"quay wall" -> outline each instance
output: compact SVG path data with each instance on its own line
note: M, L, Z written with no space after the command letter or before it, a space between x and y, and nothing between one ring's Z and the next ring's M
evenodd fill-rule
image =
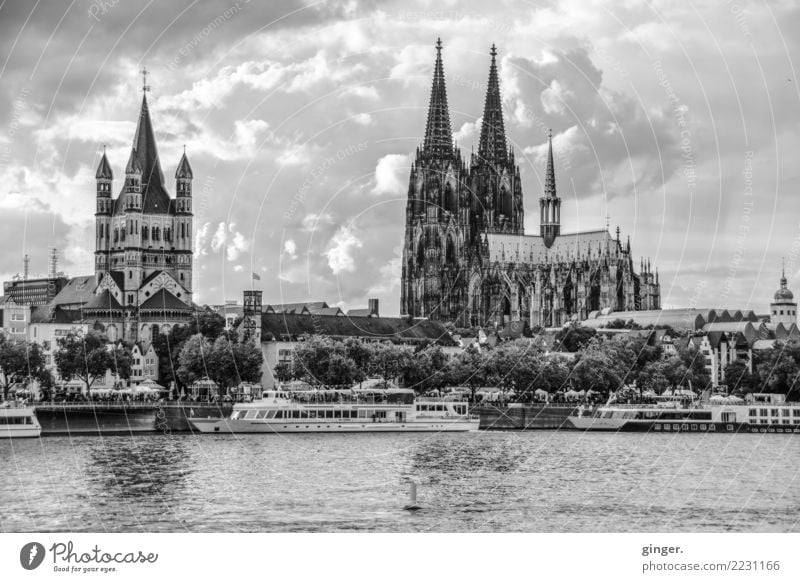
M234 406L230 403L198 403L187 402L183 403L167 403L162 405L156 415L155 424L155 429L161 432L178 431L176 432L193 431L187 420L192 417L203 418L209 417L216 418L222 418L230 415Z
M471 412L480 416L480 422L479 429L484 430L517 430L572 429L571 425L567 422L567 418L577 410L576 406L564 404L532 404L519 407L502 407L483 405L472 408Z

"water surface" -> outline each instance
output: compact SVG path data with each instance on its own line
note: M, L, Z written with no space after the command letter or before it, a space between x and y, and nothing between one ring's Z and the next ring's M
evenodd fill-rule
M796 435L758 434L612 434L557 431L429 434L223 435L164 434L129 437L51 437L0 441L0 531L203 532L383 531L402 532L489 532L800 531L800 438ZM410 478L418 482L419 512L405 512Z

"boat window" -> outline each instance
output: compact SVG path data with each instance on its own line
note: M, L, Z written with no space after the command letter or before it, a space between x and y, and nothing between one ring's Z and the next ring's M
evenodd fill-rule
M771 416L776 417L774 416L778 416L778 409L771 409Z
M308 410L308 418L316 418L316 410Z
M792 416L795 417L800 417L800 409L793 409L792 412Z
M256 416L257 412L256 410L250 410L246 412L245 419L252 419Z
M762 409L764 408L760 409L759 408L759 413L761 416L765 416L768 414L767 409Z
M267 412L266 408L265 410L260 410L256 416L256 419L263 419L265 416Z
M753 417L757 416L757 411L755 409L751 409L749 412L749 416Z
M789 410L787 409L782 409L781 411L781 415L784 416L789 416Z
M276 410L275 418L278 419L282 419L283 417L283 412L282 410L278 410L277 412Z
M342 418L342 411L340 410L335 410L334 413L334 418Z

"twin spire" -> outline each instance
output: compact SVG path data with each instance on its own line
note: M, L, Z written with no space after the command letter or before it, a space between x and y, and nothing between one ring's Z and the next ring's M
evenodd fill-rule
M496 59L497 51L494 44L491 49L491 62L478 151L480 161L498 165L506 165L509 159L506 141ZM424 153L438 157L449 157L453 155L453 144L442 59L442 39L436 39L436 56L428 115L423 149Z
M505 164L507 160L507 152L499 85L496 62L496 48L494 43L491 48L491 63L480 137L478 153L481 160L496 164Z
M453 140L450 122L442 60L441 56L442 44L441 39L437 39L436 47L437 53L432 86L424 144L424 152L435 157L450 157L453 153Z

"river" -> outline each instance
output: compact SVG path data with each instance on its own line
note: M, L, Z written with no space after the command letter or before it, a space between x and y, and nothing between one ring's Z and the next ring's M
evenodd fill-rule
M0 532L42 531L157 532L378 532L511 532L800 531L800 440L799 435L587 433L565 431L485 432L442 434L197 435L187 434L0 440ZM418 511L404 511L411 478L418 483Z

